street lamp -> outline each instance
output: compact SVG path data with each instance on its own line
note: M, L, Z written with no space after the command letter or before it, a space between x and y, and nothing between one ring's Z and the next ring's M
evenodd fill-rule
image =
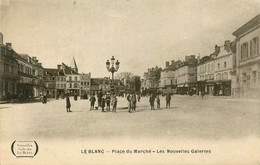
M114 73L118 71L120 63L117 59L116 63L115 60L114 56L112 56L111 61L111 62L108 60L107 59L106 66L107 70L112 73L112 83L114 89L114 81L113 83L114 77ZM110 65L111 63L111 67Z

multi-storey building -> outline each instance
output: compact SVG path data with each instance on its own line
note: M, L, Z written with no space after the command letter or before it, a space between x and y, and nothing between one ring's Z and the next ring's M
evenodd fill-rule
M80 95L87 95L85 94L89 95L90 93L91 76L91 73L87 74L82 73L81 75L80 73Z
M3 100L8 100L12 98L17 98L17 85L19 80L18 69L18 63L16 59L15 58L15 54L18 54L12 49L11 44L12 43L7 43L5 46L3 43L3 36L1 32L0 35L0 80L0 101Z
M112 86L112 80L110 78L104 77L106 78L91 78L91 87L90 85L91 94L96 94L101 91L103 94L112 92L112 87L113 89L114 93L122 95L120 94L123 94L125 92L124 83L122 82L118 79L114 79L113 82L114 85Z
M233 34L236 38L236 69L235 73L236 77L236 83L234 83L235 92L234 92L236 96L244 96L259 97L260 93L260 45L259 41L260 35L260 14L255 17L242 26L236 30Z
M159 89L160 77L160 76L162 69L157 66L156 67L150 68L149 67L148 72L145 72L142 80L141 81L141 91L143 94L147 94L148 93L157 91Z
M174 70L175 74L174 81L176 82L177 86L177 93L182 94L186 94L189 89L196 89L196 76L197 70L196 66L197 60L195 57L195 55L190 55L192 56L187 56L186 55L185 60L182 64L178 65L176 69Z
M66 65L63 63L62 62L62 67L64 74L66 77L66 93L70 95L76 95L74 94L79 95L80 93L80 73L79 75L78 70L75 64L75 67L70 67Z

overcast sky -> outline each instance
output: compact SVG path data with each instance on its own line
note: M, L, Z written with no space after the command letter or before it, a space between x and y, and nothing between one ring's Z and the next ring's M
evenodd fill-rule
M232 33L245 23L260 13L260 0L167 0L92 0L17 0L13 1L5 0L0 0L2 4L1 7L1 27L0 31L4 34L4 42L11 42L15 51L19 53L37 57L42 62L44 67L53 68L58 64L63 62L70 65L74 55L80 72L86 73L91 72L93 77L97 77L108 76L105 65L106 60L111 58L112 55L122 63L118 72L124 72L128 71L141 76L150 67L156 66L165 67L165 61L183 59L187 55L208 55L214 51L215 44L222 45L225 40L234 40Z

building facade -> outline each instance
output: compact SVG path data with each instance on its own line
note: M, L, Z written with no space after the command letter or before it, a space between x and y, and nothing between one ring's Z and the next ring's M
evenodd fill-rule
M16 52L13 50L10 43L7 43L5 46L3 43L3 36L1 32L0 35L0 41L1 39L0 46L0 54L1 52L0 59L0 101L2 100L6 100L18 98L18 95L17 86L20 78L18 74L18 62L15 57Z
M236 83L234 83L234 92L235 96L240 97L246 96L247 97L259 97L260 95L260 47L259 43L260 33L260 14L259 14L235 31L233 34L236 38L236 69L235 73L236 79Z

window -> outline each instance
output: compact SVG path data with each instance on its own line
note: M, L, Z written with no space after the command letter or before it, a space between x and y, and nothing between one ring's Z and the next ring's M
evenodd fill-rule
M224 68L228 67L227 66L227 63L225 61L224 63Z
M253 38L250 42L250 57L256 56L259 55L259 37L257 37Z
M57 77L57 81L61 80L59 79L61 78Z
M246 42L242 44L241 47L241 60L246 60L248 57L248 42Z
M11 67L11 72L14 73L14 66Z
M69 81L72 81L71 75L69 78Z
M77 77L75 77L75 81L77 81Z
M70 83L70 88L72 88L72 83Z
M220 69L220 64L218 62L218 69Z
M83 82L81 82L81 85L83 85Z
M208 64L208 71L210 71L210 64Z
M74 83L74 88L77 88L77 83Z
M4 72L9 72L9 65L8 64L4 64Z

